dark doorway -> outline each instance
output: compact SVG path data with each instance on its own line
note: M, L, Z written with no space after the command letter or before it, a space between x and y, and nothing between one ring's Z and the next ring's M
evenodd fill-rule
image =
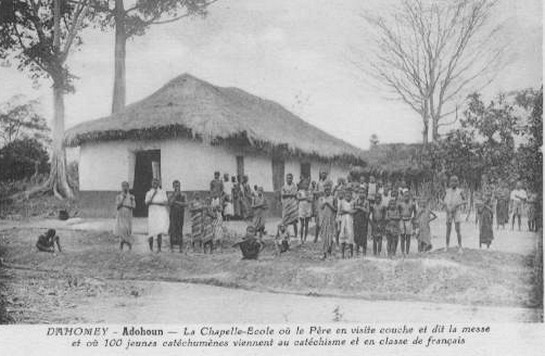
M302 162L301 165L301 176L305 178L311 179L311 166L310 162Z
M244 168L244 157L242 156L236 156L237 171L237 175L241 177L244 176L245 173Z
M273 191L280 191L284 184L285 167L285 163L283 159L277 158L273 158L272 161L272 171L273 187Z
M161 159L160 150L151 150L147 151L142 151L136 152L135 171L133 191L136 202L136 207L134 211L134 217L148 217L148 211L145 202L145 198L146 192L151 188L151 182L154 177L154 166L155 168L155 176L160 179L160 163Z

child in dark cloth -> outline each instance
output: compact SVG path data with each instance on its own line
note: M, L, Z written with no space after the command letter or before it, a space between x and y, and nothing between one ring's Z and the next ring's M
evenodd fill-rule
M381 253L382 245L382 241L384 233L385 219L385 208L382 204L382 198L380 194L375 197L375 203L371 205L371 217L373 244L373 255L378 257Z
M287 252L289 249L289 235L286 229L286 225L280 224L278 226L278 230L276 235L275 240L276 255L278 256L282 253Z
M400 232L400 220L401 216L397 205L395 201L391 200L385 214L386 226L387 248L387 253L390 258L396 255L397 248Z
M267 202L264 196L264 192L263 187L258 187L257 191L257 195L254 199L253 206L252 205L253 212L254 222L253 222L256 234L257 233L261 239L261 237L266 234L265 227L265 213L267 209Z
M56 235L56 231L54 229L50 229L44 234L39 236L36 245L39 251L53 253L55 252L55 243L59 251L59 252L63 252L60 245L59 236Z
M246 235L243 240L238 242L233 245L233 247L239 247L242 253L243 257L242 259L247 260L251 259L256 260L264 247L264 244L255 237L255 228L252 226L248 226L246 230Z
M436 219L438 217L431 210L429 206L429 202L422 198L419 202L419 209L416 218L416 238L418 242L418 252L427 252L432 249L431 238L430 222Z

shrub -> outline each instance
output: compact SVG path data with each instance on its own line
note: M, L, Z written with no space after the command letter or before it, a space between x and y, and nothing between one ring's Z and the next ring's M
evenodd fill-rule
M15 181L29 178L35 175L49 172L49 156L44 146L40 142L35 139L27 138L12 141L0 149L0 181L6 182L11 181Z

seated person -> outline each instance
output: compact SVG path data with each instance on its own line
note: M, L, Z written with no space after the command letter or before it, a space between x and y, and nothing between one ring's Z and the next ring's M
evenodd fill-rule
M289 235L287 231L286 227L283 223L278 225L278 230L275 238L275 242L276 254L279 255L282 253L287 252L289 249Z
M39 236L36 246L39 251L46 252L55 253L55 242L60 253L62 251L59 240L59 236L56 235L56 231L53 229L49 229L46 233Z
M264 244L255 237L255 230L254 226L248 226L246 230L246 234L244 238L240 241L234 244L233 247L239 246L241 250L243 257L242 259L254 259L254 260L258 258L259 254L264 247Z

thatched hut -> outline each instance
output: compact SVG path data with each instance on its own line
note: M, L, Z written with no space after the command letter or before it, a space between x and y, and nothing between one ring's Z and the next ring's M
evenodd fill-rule
M345 175L352 164L363 164L361 150L307 123L277 103L257 97L237 88L215 86L186 73L174 79L148 97L130 105L121 113L80 124L66 132L65 141L67 146L80 146L79 181L81 204L89 215L109 215L114 195L119 188L120 182L126 180L133 186L137 201L141 201L153 175L160 177L167 190L174 179L181 180L183 190L191 193L207 191L214 171L236 175L248 174L251 184L263 186L268 195L279 190L283 183L284 175L291 171L297 179L302 174L317 180L319 170L324 168L330 171L332 177ZM145 209L141 208L137 215L145 214Z

